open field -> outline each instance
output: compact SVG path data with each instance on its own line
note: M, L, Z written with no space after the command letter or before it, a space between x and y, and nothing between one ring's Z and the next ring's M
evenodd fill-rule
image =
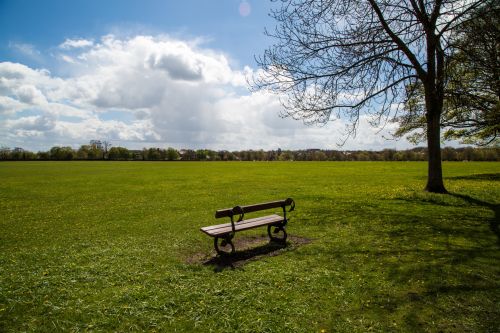
M152 331L331 332L402 331L447 332L500 332L500 162L444 163L445 184L452 195L424 194L427 164L423 162L266 162L202 163L108 162L15 162L0 164L0 331L112 331L145 330ZM297 205L288 227L289 235L311 240L306 244L294 244L294 238L288 247L243 263L234 269L204 264L214 253L211 239L199 231L200 227L217 223L213 216L215 209L293 197ZM265 234L264 228L236 235L236 240Z

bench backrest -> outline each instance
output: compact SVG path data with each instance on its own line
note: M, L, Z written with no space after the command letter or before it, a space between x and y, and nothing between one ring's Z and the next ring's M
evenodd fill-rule
M237 215L259 211L275 208L279 207L286 208L286 206L292 206L291 209L292 211L294 207L294 201L290 198L286 198L288 199L250 205L242 206L236 206L232 208L228 208L219 210L217 210L215 214L215 218L229 217Z

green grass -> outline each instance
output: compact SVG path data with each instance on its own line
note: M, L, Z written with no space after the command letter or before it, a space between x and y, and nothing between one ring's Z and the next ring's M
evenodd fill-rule
M500 237L498 227L500 216L500 163L444 163L445 184L452 195L429 194L422 191L426 178L426 164L417 162L231 163L63 162L0 163L0 331L146 331L337 332L500 332ZM312 243L283 250L279 255L254 260L239 268L215 272L213 266L189 261L192 256L212 253L212 239L199 232L200 227L217 223L213 216L216 209L289 197L293 197L297 205L288 228L288 234L312 239ZM266 231L261 229L235 235L260 235Z

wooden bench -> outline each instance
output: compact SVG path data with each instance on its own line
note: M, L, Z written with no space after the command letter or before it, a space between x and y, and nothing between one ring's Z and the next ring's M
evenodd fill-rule
M271 241L286 242L287 235L285 226L289 223L286 215L288 206L288 212L294 211L295 203L290 197L289 199L244 206L236 206L232 208L217 210L215 214L215 218L230 217L230 223L216 225L204 227L199 230L214 238L214 245L216 252L220 255L234 253L235 249L232 240L236 232L238 232L263 226L267 226L267 230ZM246 213L261 211L276 208L282 208L283 216L276 214L248 219L244 219ZM272 235L277 234L281 232L284 234L281 238ZM229 244L231 251L222 250L221 247L226 248ZM270 232L274 226L273 233Z

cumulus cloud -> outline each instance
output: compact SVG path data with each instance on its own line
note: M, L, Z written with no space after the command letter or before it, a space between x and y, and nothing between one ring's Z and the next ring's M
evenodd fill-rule
M12 115L19 111L20 111L27 107L28 106L16 99L15 99L8 96L1 96L0 94L0 115L4 114L5 115Z
M19 101L23 103L35 105L43 105L47 103L45 96L35 86L31 85L22 85L17 87L14 91Z
M54 128L55 124L54 118L46 116L41 116L39 115L37 116L22 117L17 119L9 120L6 121L7 126L15 130L35 131L42 132L51 130Z
M54 76L49 70L31 68L22 64L7 62L0 63L0 143L22 146L31 149L45 149L56 143L79 145L94 139L109 139L115 144L136 148L150 145L183 148L237 149L316 148L335 148L345 126L342 119L324 127L307 127L299 121L279 118L281 107L276 96L263 92L247 92L245 76L253 74L251 67L240 69L231 67L229 59L224 53L205 47L202 42L175 39L168 36L138 36L124 39L108 34L96 42L83 39L68 39L59 45L60 56L69 72L65 77ZM380 133L368 126L368 119L362 118L359 126L364 135L348 143L344 148L377 149L395 146L393 142L384 141Z
M173 55L166 54L157 56L153 55L148 59L148 63L150 68L154 68L166 70L169 74L171 78L176 79L190 81L197 81L202 79L202 70L200 64L193 61L188 61L191 59L182 59L182 57L177 56Z

